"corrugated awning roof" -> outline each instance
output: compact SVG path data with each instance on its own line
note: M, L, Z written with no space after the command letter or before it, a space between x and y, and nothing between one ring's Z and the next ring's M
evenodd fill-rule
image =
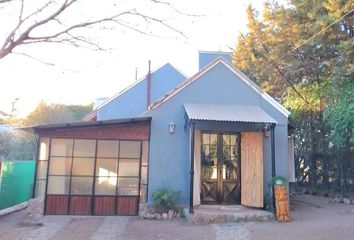
M184 104L184 107L189 119L192 120L220 121L231 122L271 123L277 123L277 121L275 120L262 109L256 106L247 106L225 105L201 104Z

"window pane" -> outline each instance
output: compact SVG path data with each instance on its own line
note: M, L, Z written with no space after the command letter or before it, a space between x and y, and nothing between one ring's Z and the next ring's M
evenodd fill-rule
M47 169L48 162L46 161L38 161L37 172L37 179L46 179Z
M94 158L74 158L73 160L72 175L80 175L93 176L94 168Z
M230 135L223 135L223 145L225 146L226 145L230 145Z
M49 138L42 138L40 139L39 160L48 160L49 152Z
M84 195L88 195L92 194L92 190L93 178L91 177L72 177L71 184L71 194Z
M149 141L145 141L143 142L142 151L143 151L142 154L142 165L148 165L148 150L149 152L148 145L149 147L148 142Z
M75 140L74 149L74 156L85 157L93 157L95 156L96 140Z
M120 159L119 162L119 176L139 176L139 159Z
M216 144L217 142L217 134L210 134L210 144Z
M147 167L141 167L141 184L147 184Z
M139 179L137 178L119 178L118 181L118 195L131 195L138 196L138 191Z
M47 193L50 194L69 194L69 191L70 177L56 176L49 176L48 179L48 188Z
M51 156L72 156L73 140L71 139L52 139L51 148Z
M116 195L116 189L117 181L117 177L98 177L96 178L95 187L95 195Z
M51 157L49 164L49 175L70 175L71 169L71 157Z
M123 158L140 158L140 142L138 141L121 141L120 144L120 157Z
M100 140L98 142L98 147L97 156L99 157L103 157L118 158L118 141Z
M45 187L46 181L44 180L37 180L36 183L35 197L40 199L43 200L45 196Z
M117 171L118 159L103 158L99 158L97 159L96 168L96 176L117 176Z
M236 143L236 139L237 139L236 135L231 135L231 145L235 145Z
M146 201L146 195L147 189L147 185L141 185L140 188L140 203L145 203Z
M202 134L202 143L205 144L209 144L209 134Z

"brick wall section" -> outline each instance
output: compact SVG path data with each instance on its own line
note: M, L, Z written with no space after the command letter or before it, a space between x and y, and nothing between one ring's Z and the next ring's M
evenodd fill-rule
M90 127L72 127L56 129L38 129L37 132L40 137L63 138L78 138L89 139L126 140L149 140L149 136L150 122L139 122L126 124L128 123L113 125L106 125Z

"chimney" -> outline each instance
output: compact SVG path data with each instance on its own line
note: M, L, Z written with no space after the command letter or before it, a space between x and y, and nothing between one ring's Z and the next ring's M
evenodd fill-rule
M147 94L147 109L148 109L150 105L151 91L151 62L149 59L148 64L148 73L146 78Z

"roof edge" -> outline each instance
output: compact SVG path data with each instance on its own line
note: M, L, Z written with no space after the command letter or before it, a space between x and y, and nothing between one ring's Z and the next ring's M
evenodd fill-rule
M273 98L265 92L256 84L246 76L246 75L226 61L222 57L218 57L188 79L181 83L181 84L161 98L149 106L148 111L143 114L148 112L157 108L165 102L167 101L175 95L180 91L189 85L202 75L206 73L212 68L219 63L223 64L237 76L267 101L286 117L289 117L290 112Z
M19 130L35 133L37 129L38 130L58 129L69 128L76 128L91 127L104 126L122 124L128 123L145 122L150 122L152 118L150 117L137 117L133 118L126 118L122 119L108 120L92 122L75 122L59 124L54 124L38 125L25 127L17 128Z

